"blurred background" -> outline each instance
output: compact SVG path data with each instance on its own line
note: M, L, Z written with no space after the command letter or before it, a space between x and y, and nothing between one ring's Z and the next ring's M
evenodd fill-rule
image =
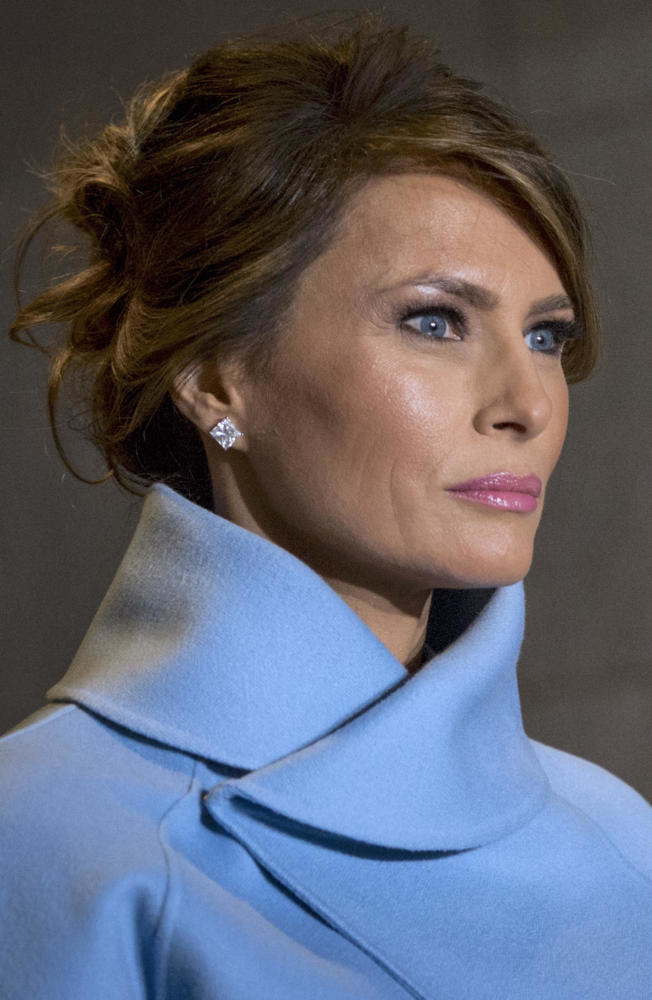
M652 420L652 179L652 5L648 0L613 2L584 0L465 0L346 5L210 0L60 0L55 4L25 0L4 9L5 36L0 124L2 131L2 327L5 332L13 316L12 269L16 240L45 193L36 171L47 169L63 122L73 138L105 124L141 81L185 65L194 55L234 34L276 28L288 18L332 11L335 18L360 9L380 10L389 23L406 24L436 39L445 60L512 105L566 168L580 193L593 233L593 272L605 333L604 356L591 380L571 388L571 418L567 443L549 487L532 570L526 579L527 621L519 671L525 727L530 736L595 761L620 776L652 801L652 534L650 449ZM109 585L135 527L142 501L121 492L111 481L95 488L76 481L58 460L46 413L47 358L10 342L5 333L0 342L2 458L2 603L5 641L0 678L0 733L42 704L44 692L65 671ZM99 478L105 470L74 429L76 413L61 409L60 427L70 457L87 478Z

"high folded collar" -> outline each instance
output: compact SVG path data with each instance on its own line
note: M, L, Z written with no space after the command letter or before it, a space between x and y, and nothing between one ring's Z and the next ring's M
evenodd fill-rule
M515 672L525 623L523 582L486 592L470 616L474 595L457 592L468 616L460 635L412 676L324 580L286 550L196 505L161 483L148 490L135 534L66 675L46 693L50 700L72 700L146 737L249 774L217 785L212 796L255 805L317 828L379 845L417 850L461 848L495 838L526 819L540 804L548 785L523 728ZM434 600L428 635L437 636L434 617L442 605Z

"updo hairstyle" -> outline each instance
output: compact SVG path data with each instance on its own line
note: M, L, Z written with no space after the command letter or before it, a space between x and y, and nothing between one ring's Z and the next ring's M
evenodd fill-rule
M479 92L481 86L450 71L428 40L364 14L330 40L304 32L237 38L204 53L188 68L141 88L127 106L124 121L108 125L96 139L68 149L52 175L53 202L32 223L19 252L18 273L32 239L47 221L58 216L85 236L86 263L80 271L58 280L20 310L10 332L12 339L49 355L48 414L58 452L73 476L92 485L111 477L136 496L155 481L165 482L208 510L214 506L205 452L198 430L176 407L170 392L176 378L207 361L234 360L254 378L273 368L275 345L300 274L336 237L350 198L373 176L426 170L464 179L499 202L551 258L587 335L568 344L562 362L569 383L584 379L595 365L599 330L586 265L586 231L578 203L562 171L505 106ZM55 412L60 385L68 369L81 375L82 397L90 415L87 439L98 448L109 470L102 480L89 480L78 474L68 461L57 432ZM63 324L66 340L48 350L36 341L28 328L41 323Z

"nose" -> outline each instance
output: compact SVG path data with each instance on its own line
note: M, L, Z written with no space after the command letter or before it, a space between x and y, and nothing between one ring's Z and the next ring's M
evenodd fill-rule
M487 435L510 432L516 437L527 439L540 435L547 428L553 414L553 401L547 387L551 377L563 377L562 372L552 371L552 362L543 356L540 360L533 356L534 352L525 345L522 336L509 345L505 345L493 354L489 364L483 368L479 390L480 404L475 414L474 425L478 432ZM544 366L548 363L551 367L550 373Z

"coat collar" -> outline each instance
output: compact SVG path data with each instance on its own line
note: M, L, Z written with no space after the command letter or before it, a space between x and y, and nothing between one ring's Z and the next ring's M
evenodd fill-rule
M548 786L522 725L515 671L525 624L523 582L486 592L436 591L428 638L438 644L437 616L445 599L449 624L458 608L458 637L412 676L330 586L306 565L285 550L195 504L161 483L148 490L134 537L66 675L47 693L49 700L75 701L134 732L245 773L216 787L207 800L215 806L228 800L262 809L329 832L383 846L425 850L468 847L493 839L521 824L540 807Z

